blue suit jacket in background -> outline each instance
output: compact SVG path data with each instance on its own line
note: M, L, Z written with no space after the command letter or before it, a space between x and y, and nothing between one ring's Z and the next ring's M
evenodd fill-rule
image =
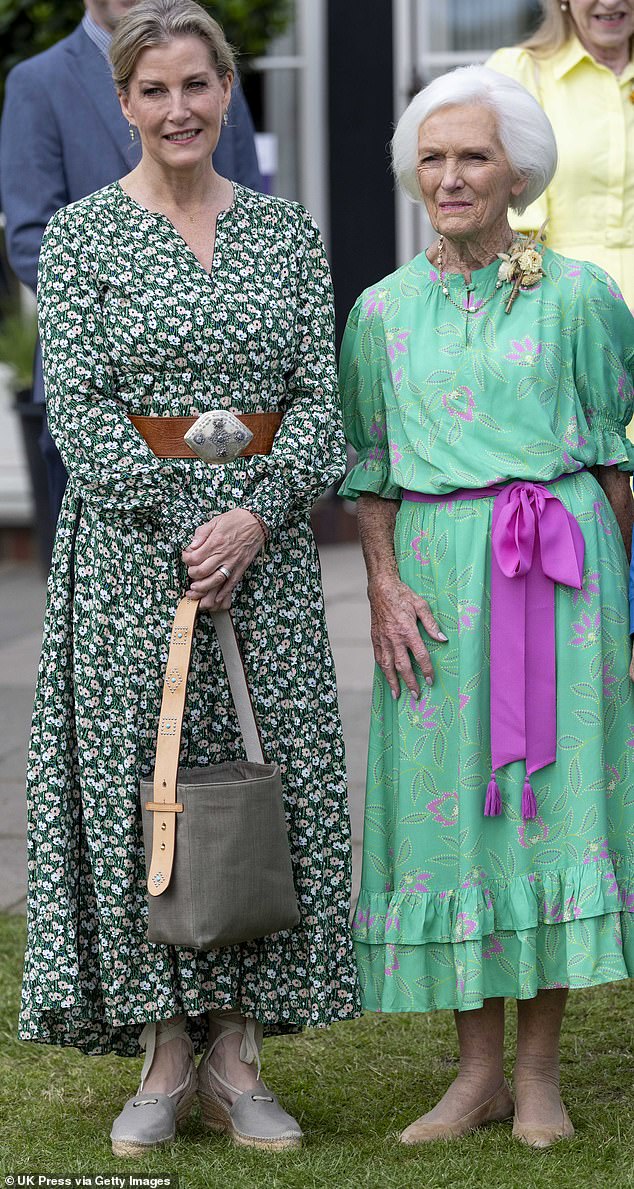
M122 114L107 61L80 25L71 35L48 50L17 65L8 75L0 133L0 203L6 219L6 241L9 260L19 278L35 292L39 253L44 229L56 210L125 176L140 160L140 144L131 142L128 125ZM213 161L219 174L255 189L263 189L258 166L251 118L239 83L234 85L227 126L223 127ZM34 380L33 400L44 401L44 387L38 350Z

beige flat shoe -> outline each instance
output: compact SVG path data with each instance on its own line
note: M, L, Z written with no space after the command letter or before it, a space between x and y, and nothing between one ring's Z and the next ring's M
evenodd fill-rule
M508 1085L505 1081L497 1092L490 1098L472 1111L452 1123L437 1121L427 1121L424 1116L409 1125L400 1135L400 1142L411 1145L439 1140L451 1140L461 1138L477 1128L490 1123L504 1121L514 1116L514 1102Z
M539 1125L525 1125L521 1123L516 1112L514 1116L513 1129L513 1137L535 1149L546 1149L563 1139L568 1139L574 1137L574 1128L562 1101L560 1099L561 1121L557 1126Z

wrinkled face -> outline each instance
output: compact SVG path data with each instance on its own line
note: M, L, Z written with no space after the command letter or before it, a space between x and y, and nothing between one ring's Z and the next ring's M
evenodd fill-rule
M505 227L509 202L523 191L527 183L514 175L499 139L495 115L491 109L481 104L447 106L430 115L419 128L417 177L432 226L441 234L451 238L464 240L484 238L498 227Z
M581 41L590 51L598 54L602 51L616 50L626 45L634 34L634 0L569 0L570 13Z
M137 127L144 151L158 163L171 168L191 168L210 158L218 142L223 114L230 100L232 75L220 80L211 61L208 45L201 39L193 36L173 38L166 44L146 49L139 56L127 93L119 96L124 117Z
M85 6L95 21L110 32L113 32L118 22L130 9L134 7L138 0L85 0Z

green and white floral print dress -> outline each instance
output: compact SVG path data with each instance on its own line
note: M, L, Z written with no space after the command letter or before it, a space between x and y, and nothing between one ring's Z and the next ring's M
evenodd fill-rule
M449 643L429 643L436 681L416 699L406 688L394 702L382 672L376 669L370 734L362 884L353 926L364 1004L374 1010L478 1009L488 997L532 998L541 987L584 987L634 975L634 688L628 677L630 651L626 553L611 507L589 469L598 463L633 470L634 449L624 436L633 408L634 321L615 285L601 269L545 251L542 283L519 294L508 317L503 311L509 289L496 292L498 262L474 271L468 291L461 275L446 278L455 305L443 295L436 272L423 254L361 295L351 314L342 350L344 422L360 459L342 489L350 499L367 492L398 501L404 488L435 496L517 480L544 483L570 472L550 489L577 519L586 545L582 590L555 585L557 760L532 774L538 816L524 821L521 810L526 764L516 761L498 770L502 815L483 815L490 773L490 584L492 499L400 503L395 532L396 556L402 580L428 601Z
M33 721L28 774L28 936L19 1034L24 1039L77 1046L85 1052L135 1054L143 1022L186 1012L196 1044L204 1043L206 1010L235 1008L262 1021L271 1033L355 1017L359 1011L356 971L348 934L350 850L342 735L316 552L308 520L315 496L340 477L345 465L333 351L331 285L319 234L305 210L235 185L234 203L218 220L213 266L208 276L167 219L136 204L117 183L55 214L42 247L38 297L50 426L70 475L55 545ZM234 506L250 507L267 521L272 536L236 591L234 612L266 755L280 762L301 922L293 931L205 954L146 941L146 890L137 782L152 766L170 622L187 580L179 557L197 525ZM157 460L132 426L126 414L185 415L220 406L243 412L284 412L272 453L213 468L198 460ZM202 614L196 632L181 762L200 766L240 753L237 726L211 620Z

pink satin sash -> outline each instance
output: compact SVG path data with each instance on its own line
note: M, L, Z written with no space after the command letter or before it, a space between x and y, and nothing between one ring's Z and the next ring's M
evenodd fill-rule
M560 583L580 590L583 582L584 538L577 520L545 484L521 480L485 488L459 490L439 496L403 490L402 499L430 503L487 498L494 498L491 535L491 628L490 709L492 772L484 813L495 817L502 809L494 770L516 760L525 760L527 774L522 801L523 817L535 817L537 810L528 775L555 761L557 740L556 709L554 583Z

